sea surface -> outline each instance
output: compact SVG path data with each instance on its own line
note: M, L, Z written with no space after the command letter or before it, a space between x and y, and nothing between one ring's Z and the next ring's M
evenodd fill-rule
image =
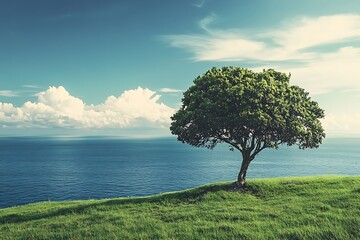
M21 137L10 138L2 137L0 141L0 208L41 201L49 201L91 199L148 195L191 188L205 184L222 181L235 180L240 167L241 155L238 151L230 151L227 145L219 145L213 150L192 147L179 142L174 138L142 139L115 139L96 137L76 137L40 138ZM333 139L325 140L319 149L301 150L296 147L281 146L278 150L264 150L259 155L250 165L247 178L260 178L290 176L325 175L360 175L360 139Z

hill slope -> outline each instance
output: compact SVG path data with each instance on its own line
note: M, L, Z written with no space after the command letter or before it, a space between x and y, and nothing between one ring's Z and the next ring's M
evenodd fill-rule
M250 180L248 188L242 192L234 191L230 183L222 183L204 186L180 192L170 193L142 198L136 198L56 202L44 202L0 210L0 239L360 239L360 177L335 177L306 177Z

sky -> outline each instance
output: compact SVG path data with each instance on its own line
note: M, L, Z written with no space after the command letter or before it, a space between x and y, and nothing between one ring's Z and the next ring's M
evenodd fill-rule
M291 74L291 84L298 85L310 93L311 97L325 110L326 117L322 122L328 137L360 137L360 3L356 0L307 0L299 1L277 0L186 0L182 1L108 0L0 0L0 136L25 135L103 135L136 137L153 136L169 136L170 117L181 105L182 94L192 83L195 78L213 67L232 66L246 67L258 71L269 68Z

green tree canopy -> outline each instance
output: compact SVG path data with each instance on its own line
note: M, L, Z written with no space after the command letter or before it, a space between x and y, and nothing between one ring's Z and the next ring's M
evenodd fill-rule
M272 69L256 73L248 69L236 67L224 67L220 69L213 68L195 79L193 84L184 94L181 108L173 115L170 129L173 134L177 135L179 141L198 147L206 147L212 149L219 143L224 142L230 145L232 149L238 149L242 154L243 159L238 178L238 185L244 185L247 170L250 163L260 151L266 148L277 148L282 144L292 145L297 144L301 149L310 148L317 148L325 136L324 130L319 119L324 118L324 111L318 106L317 102L311 100L308 93L298 86L292 86L289 82L290 76Z

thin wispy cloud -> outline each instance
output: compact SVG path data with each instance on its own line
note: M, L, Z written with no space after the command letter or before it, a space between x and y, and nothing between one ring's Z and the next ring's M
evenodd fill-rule
M19 127L31 128L35 127L46 128L60 127L65 128L134 128L141 127L168 128L170 121L170 116L176 111L163 103L159 103L160 96L150 89L139 87L135 89L125 91L119 96L110 96L102 103L97 105L89 104L85 104L82 99L72 96L63 86L58 87L50 87L45 91L37 93L37 101L33 102L28 101L18 108L11 103L4 103L0 102L0 126L21 128Z
M325 129L331 131L329 132L334 133L338 135L345 135L350 136L355 135L360 133L360 124L359 126L360 118L360 113L344 114L342 114L328 113L322 121L322 124Z
M307 18L305 17L290 21L288 21L275 29L255 29L250 33L241 29L212 29L209 25L216 20L216 15L210 15L199 22L200 29L206 30L204 34L169 35L163 37L174 47L182 48L192 53L194 61L232 61L255 60L260 62L269 61L308 60L316 58L319 54L308 48L334 43L343 43L348 41L360 39L360 15L348 14L324 16L316 18Z
M313 94L322 94L341 87L349 89L354 88L360 88L360 69L358 65L360 61L360 49L358 45L360 38L360 15L352 14L341 14L311 18L305 17L288 20L276 28L247 30L239 29L218 29L210 27L211 23L216 20L216 16L211 15L199 22L199 26L205 32L201 34L169 35L164 37L171 46L186 50L191 54L194 61L239 62L253 63L254 69L271 68L292 73L294 83L298 84L309 90ZM327 48L332 44L333 48Z
M355 96L360 88L360 49L359 45L360 35L360 15L354 14L341 14L337 15L314 17L300 17L292 19L288 19L278 26L266 29L222 29L211 27L218 17L212 14L198 22L201 33L177 35L169 35L164 37L171 46L183 49L191 54L193 61L227 62L231 65L239 65L251 63L254 71L260 71L265 68L274 68L279 71L292 74L291 83L303 87L313 95L320 95L337 92L346 92ZM360 133L359 123L360 119L359 113L355 109L350 113L339 113L326 111L326 116L323 122L326 130L333 133Z
M22 85L23 88L36 89L40 89L40 87L36 85Z
M198 2L193 4L193 6L200 8L201 8L205 5L206 1L207 0L198 0Z
M360 89L360 70L359 66L360 60L360 48L349 46L347 47L342 47L333 52L322 53L316 58L308 61L306 65L292 67L276 66L279 70L292 73L292 79L293 83L302 86L313 94L323 94L341 89Z
M178 93L183 92L183 90L170 88L163 88L159 89L159 92L166 93Z
M320 16L322 17L312 18L304 17L288 22L278 31L274 30L268 33L267 33L274 41L282 46L285 50L289 51L306 50L307 48L335 43L342 43L355 40L360 40L360 15L348 14L340 14L342 15Z
M14 97L19 96L17 92L10 90L0 90L0 96L7 97Z
M360 95L360 88L356 89L348 89L342 90L342 92L347 93L359 93Z
M216 21L217 17L217 15L213 14L210 15L204 18L200 21L199 22L199 27L207 32L211 34L211 33L216 34L216 32L212 32L210 28L209 29L209 25L215 21Z

